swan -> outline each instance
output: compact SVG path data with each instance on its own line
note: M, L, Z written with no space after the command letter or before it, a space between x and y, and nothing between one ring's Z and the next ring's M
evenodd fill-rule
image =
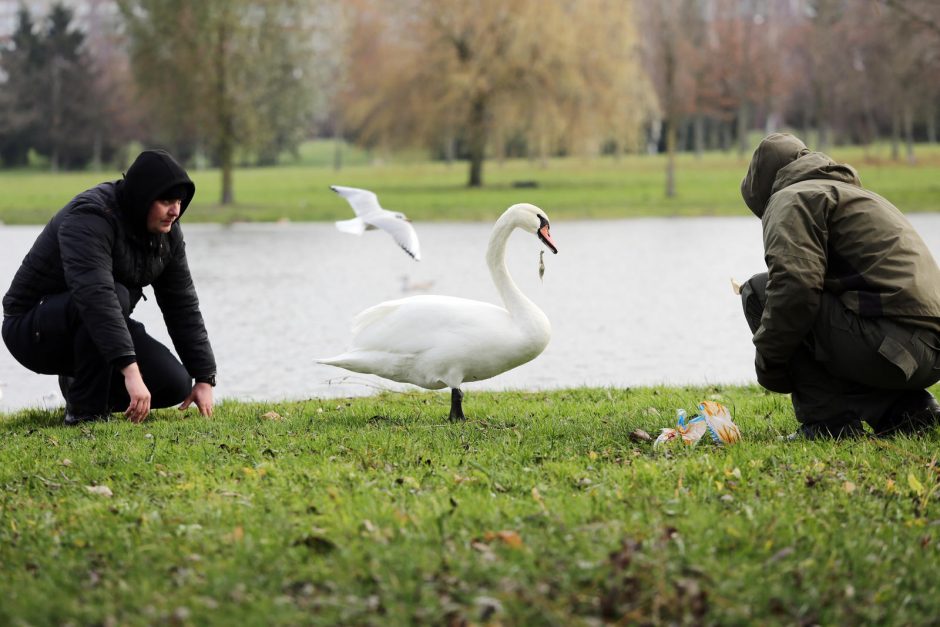
M450 420L463 420L461 383L490 378L529 361L539 355L550 341L551 329L547 316L520 291L509 274L505 260L505 249L511 232L517 228L533 233L556 255L557 249L550 235L550 224L545 212L532 204L522 203L510 206L494 224L486 253L486 261L494 284L505 306L451 296L423 295L387 301L364 310L354 318L352 326L352 347L344 353L316 361L361 373L373 374L398 382L409 383L428 389L451 388Z
M345 198L358 217L335 222L337 229L350 234L361 235L364 231L379 228L390 234L399 246L416 261L421 261L419 242L417 235L408 218L403 213L388 211L380 206L376 194L368 190L334 185L329 188L344 198Z

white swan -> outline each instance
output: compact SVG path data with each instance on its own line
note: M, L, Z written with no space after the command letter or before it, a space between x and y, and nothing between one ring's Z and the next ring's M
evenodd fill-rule
M420 247L417 235L408 218L402 212L394 212L383 209L378 202L377 195L369 190L334 185L329 188L345 198L358 217L335 222L337 229L350 234L361 235L365 230L381 229L390 234L399 246L416 261L421 261Z
M544 212L536 206L524 203L510 206L495 223L486 252L486 259L491 275L505 308L488 303L456 297L424 295L383 302L360 313L352 320L353 346L346 353L316 361L356 372L374 374L393 381L409 383L428 389L452 388L450 420L464 419L460 386L463 382L487 379L531 360L542 352L550 339L551 327L546 315L521 292L509 275L505 260L505 248L511 232L517 228L533 233L554 253L558 251L551 238L549 222Z

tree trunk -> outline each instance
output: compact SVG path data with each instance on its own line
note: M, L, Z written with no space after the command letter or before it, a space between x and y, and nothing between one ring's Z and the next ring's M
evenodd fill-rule
M937 144L937 135L936 116L932 107L928 107L927 110L926 119L927 141L931 144Z
M748 149L749 109L748 101L742 100L738 108L737 123L736 129L738 144L738 155L743 157L747 155Z
M341 171L343 164L343 138L342 125L341 121L337 121L334 131L334 142L333 169L336 171Z
M665 193L667 198L671 198L675 197L675 161L676 139L677 133L675 120L671 120L667 122L668 126L666 132L666 149L667 155L666 178L666 186Z
M903 111L903 119L906 148L906 154L908 163L912 165L916 163L916 158L914 152L913 123L913 112L912 108L909 104L905 104Z
M695 116L694 121L694 130L693 134L694 140L694 150L696 158L700 159L702 156L704 148L704 127L705 121L703 115L700 114Z
M222 156L221 170L222 172L222 181L221 204L226 205L233 204L234 200L233 189L233 160L230 148L226 149L228 154Z
M222 176L221 197L220 201L222 206L234 203L233 190L234 123L228 91L227 74L227 49L229 45L227 19L222 19L219 26L218 48L216 61L217 65L217 117L219 125L218 154Z
M468 187L482 187L482 178L483 162L485 157L486 139L486 101L484 96L478 96L472 104L468 129L468 144L470 160L470 169Z
M899 116L896 108L893 108L891 116L891 156L892 160L897 161L899 158L899 136L900 132L899 127Z

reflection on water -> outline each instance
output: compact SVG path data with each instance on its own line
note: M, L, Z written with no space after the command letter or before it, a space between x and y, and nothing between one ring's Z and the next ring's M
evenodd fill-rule
M730 278L742 280L763 269L760 222L756 219L743 217L556 222L551 230L560 254L546 255L544 280L538 280L539 243L535 237L517 230L509 241L507 265L521 289L546 312L553 325L553 338L543 354L528 364L489 380L465 385L465 389L538 389L587 385L622 387L655 384L753 383L753 350L737 297L731 291ZM340 233L330 224L290 224L186 225L187 251L219 366L218 398L273 400L368 394L379 388L402 389L400 385L314 363L314 358L339 353L349 344L349 321L359 311L381 301L426 292L499 302L483 258L491 225L458 223L416 224L425 260L415 263L381 233L370 232L358 237ZM62 404L55 378L29 373L0 348L1 409ZM19 262L39 232L39 227L0 227L0 289L5 291ZM170 344L154 299L141 302L135 314L155 337ZM909 216L940 260L940 215Z

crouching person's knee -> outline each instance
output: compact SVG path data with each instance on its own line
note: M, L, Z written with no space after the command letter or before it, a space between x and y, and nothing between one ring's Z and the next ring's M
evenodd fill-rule
M151 389L153 408L162 408L176 406L183 402L190 394L192 390L192 380L185 369L180 365L176 368L171 368L161 373L158 386L154 385Z
M766 288L768 280L768 273L757 273L741 286L741 296L745 317L752 333L756 333L760 326L761 320L766 302Z

